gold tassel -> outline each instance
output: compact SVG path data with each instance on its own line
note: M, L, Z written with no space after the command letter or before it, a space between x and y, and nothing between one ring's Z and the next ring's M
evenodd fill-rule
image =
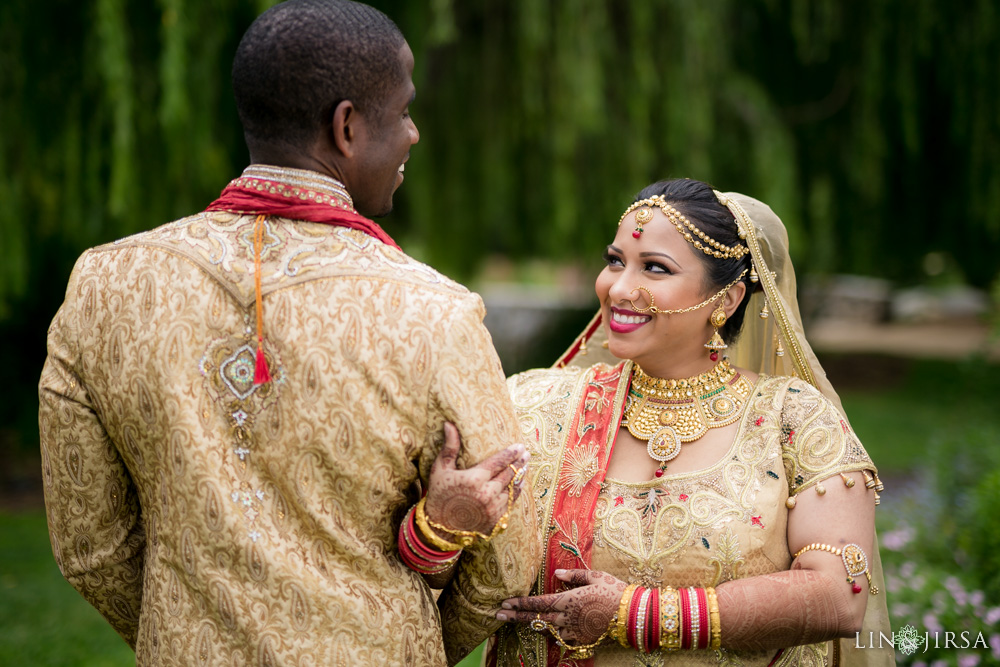
M767 319L769 315L769 311L768 306L766 299L765 298L764 304L758 316L762 319Z

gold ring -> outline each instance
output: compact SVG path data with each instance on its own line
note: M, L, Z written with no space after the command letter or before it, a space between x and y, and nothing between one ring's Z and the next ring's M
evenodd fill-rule
M631 299L629 302L634 310L639 313L648 313L656 314L659 312L654 303L654 297L649 289L643 286L639 286L630 290L630 295L636 291L644 291L647 295L649 299L649 306L641 309L634 304L634 299Z
M531 621L529 625L531 629L537 632L544 632L547 628L547 623L539 618L541 613L537 614L535 619Z

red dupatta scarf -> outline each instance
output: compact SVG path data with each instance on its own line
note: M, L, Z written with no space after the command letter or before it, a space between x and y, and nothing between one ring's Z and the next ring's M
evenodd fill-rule
M545 595L563 590L563 582L554 576L555 569L590 569L594 537L595 509L621 420L624 395L628 385L621 383L625 362L612 366L597 366L583 388L579 403L574 412L563 452L558 479L553 485L553 507L548 527L545 560L542 573ZM574 664L580 667L593 667L593 659L560 662L560 650L550 636L548 641L547 665Z

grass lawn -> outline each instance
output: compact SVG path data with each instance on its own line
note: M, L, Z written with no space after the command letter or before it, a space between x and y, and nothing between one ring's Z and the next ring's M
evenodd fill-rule
M106 622L63 578L54 561L48 538L44 510L16 514L0 513L0 664L23 667L123 667L135 664L135 654ZM480 664L481 648L460 663L461 667L474 667Z
M47 666L116 667L135 664L135 657L132 651L95 610L64 581L54 561L49 543L44 512L40 510L16 515L0 514L0 664L39 667Z
M823 360L841 394L851 422L886 479L904 478L927 467L953 443L971 441L971 433L984 443L1000 443L1000 381L997 367L970 362L889 362L877 359ZM134 664L134 654L91 607L62 579L51 554L42 510L16 514L0 514L0 664L49 666L123 666ZM479 650L460 664L467 667L479 664ZM889 499L894 491L890 482L884 492Z

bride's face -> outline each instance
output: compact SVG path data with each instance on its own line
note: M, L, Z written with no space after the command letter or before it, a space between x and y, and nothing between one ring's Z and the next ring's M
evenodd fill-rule
M681 309L698 304L719 289L706 284L706 269L704 261L695 255L696 249L686 241L658 207L652 206L652 219L643 224L644 230L638 239L632 234L636 229L635 216L642 208L632 212L623 220L612 243L606 248L606 266L597 279L595 287L600 302L611 353L620 358L632 359L647 372L659 377L683 377L701 372L712 365L705 344L713 333L708 317L719 301L688 313L651 315L636 311L650 306L650 295L658 309Z

